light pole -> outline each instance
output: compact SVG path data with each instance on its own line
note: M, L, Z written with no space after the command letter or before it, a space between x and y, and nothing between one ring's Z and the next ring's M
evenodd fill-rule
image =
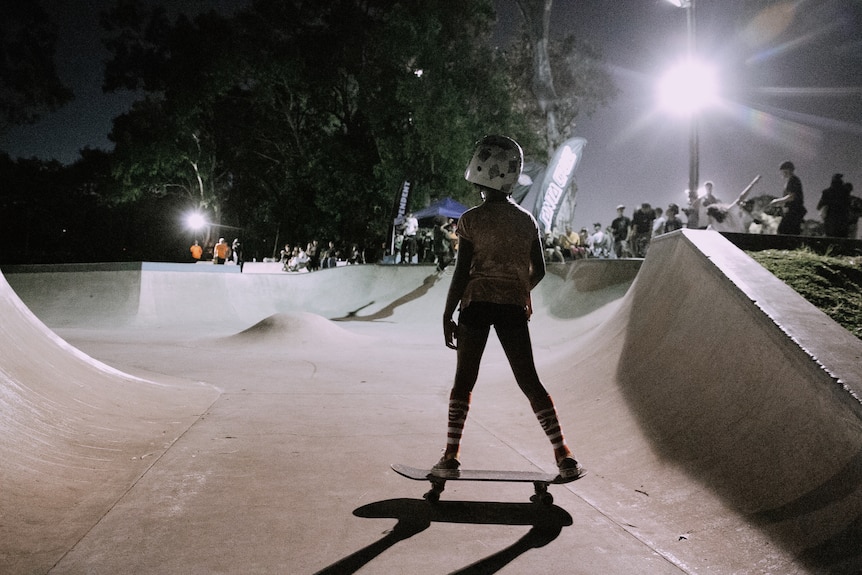
M699 145L698 116L697 109L692 109L690 117L689 152L689 196L696 197L699 184ZM674 5L686 9L687 17L687 52L689 63L693 65L697 49L696 44L696 0L666 0ZM698 86L690 86L687 91L691 94L697 93ZM690 82L698 81L696 75L686 80Z

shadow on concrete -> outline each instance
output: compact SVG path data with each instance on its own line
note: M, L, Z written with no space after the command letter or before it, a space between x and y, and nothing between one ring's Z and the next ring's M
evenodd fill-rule
M369 322L387 318L392 316L397 308L413 301L423 296L443 277L437 273L432 273L423 280L423 284L390 303L378 311L366 316L362 316L358 315L362 310L374 304L374 300L368 303L342 317L331 318L332 321L365 321Z
M558 537L564 527L572 525L572 517L563 509L554 505L548 506L529 503L505 503L448 501L431 504L423 500L403 498L382 501L369 504L354 510L354 516L368 518L392 518L397 520L396 526L381 539L321 570L315 575L353 574L400 541L407 539L425 530L434 522L485 525L531 525L529 532L513 544L479 561L451 573L461 575L475 575L496 573L519 556L531 549L543 547Z

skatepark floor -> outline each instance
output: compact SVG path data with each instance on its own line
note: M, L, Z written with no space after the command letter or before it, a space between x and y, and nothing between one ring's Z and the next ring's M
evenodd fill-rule
M248 269L242 274L157 268L128 271L6 272L0 286L2 406L8 417L1 430L0 572L68 574L360 573L367 574L508 573L517 574L862 573L862 426L860 422L860 342L780 286L718 234L686 232L656 242L646 260L597 261L552 266L535 293L531 332L539 373L557 405L568 442L590 474L575 483L551 486L553 506L532 505L530 484L450 482L434 506L421 498L429 485L401 477L388 467L395 462L424 468L436 461L442 448L455 353L444 346L439 322L452 270L440 275L430 266L353 266L298 276ZM552 451L491 336L461 446L463 468L553 471Z

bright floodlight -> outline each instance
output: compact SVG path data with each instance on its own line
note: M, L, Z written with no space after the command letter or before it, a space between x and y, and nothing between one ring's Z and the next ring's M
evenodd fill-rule
M687 60L672 69L659 81L658 94L659 103L663 109L682 116L689 116L715 103L717 99L718 87L714 70L703 63L695 60Z
M690 6L690 0L666 0L675 6L679 7L683 7L686 8Z
M196 230L200 229L206 226L207 224L206 220L202 214L198 213L194 213L187 216L186 222L189 228Z

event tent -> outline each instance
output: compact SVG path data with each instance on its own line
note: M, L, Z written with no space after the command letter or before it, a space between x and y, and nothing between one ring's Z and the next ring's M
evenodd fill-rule
M427 207L414 212L414 216L419 220L427 219L439 216L450 218L458 219L468 208L460 203L450 198L446 197L432 203Z

